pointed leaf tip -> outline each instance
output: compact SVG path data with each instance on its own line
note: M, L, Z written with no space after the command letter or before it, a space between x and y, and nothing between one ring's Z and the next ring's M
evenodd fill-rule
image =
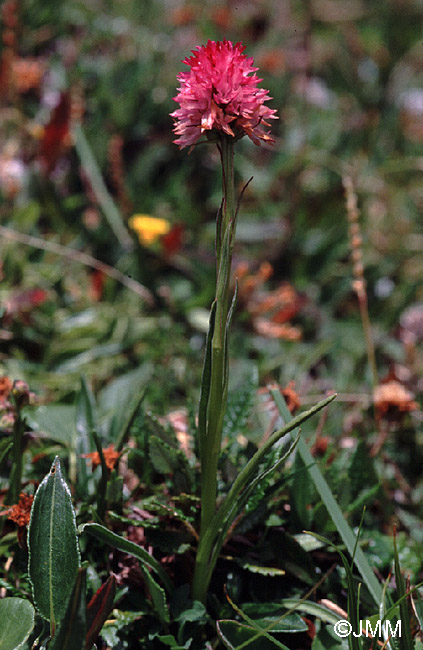
M33 589L34 601L41 615L51 622L52 630L64 615L68 599L72 591L80 561L76 530L75 514L72 505L70 492L61 472L60 459L56 456L49 471L38 488L34 498L28 532L28 545L29 553L28 570Z

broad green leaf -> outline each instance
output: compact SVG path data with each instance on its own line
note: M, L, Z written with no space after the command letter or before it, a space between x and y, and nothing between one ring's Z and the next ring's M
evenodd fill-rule
M98 402L99 406L99 410L102 415L109 416L107 439L111 442L115 442L116 448L120 451L124 444L130 428L137 414L144 396L145 390L148 385L153 371L153 366L149 363L144 363L141 367L117 379L105 387L100 393Z
M163 644L169 647L173 650L187 650L191 647L192 639L188 639L186 643L182 646L178 642L173 635L164 635L162 636L157 636L157 639Z
M322 626L314 638L311 646L312 650L339 650L341 649L346 650L348 647L348 643L347 639L342 639L336 635L333 629L332 623L330 626Z
M120 630L124 629L140 618L144 612L123 611L114 608L109 621L108 619L102 629L102 639L104 640L108 647L112 648L119 647L123 647L120 641L118 634Z
M34 609L30 602L20 598L8 597L0 600L0 650L16 650L22 646L29 636L34 626Z
M50 621L52 631L64 615L69 598L72 591L80 561L76 530L75 516L71 501L71 494L62 475L59 458L56 456L49 472L43 480L36 493L32 507L28 535L29 562L28 570L33 589L34 602L43 617Z
M86 631L86 569L79 569L73 589L68 602L65 614L60 624L56 635L49 646L49 650L81 650L85 647Z
M34 409L29 407L25 408L25 414L28 424L35 430L43 433L51 439L63 445L68 448L72 448L76 437L75 418L75 407L70 405L53 404L51 405L44 405Z
M116 534L99 524L94 523L91 523L80 526L80 532L87 532L102 541L124 552L134 556L140 561L142 565L146 566L155 571L162 582L168 591L172 590L170 579L158 561L154 558L142 547Z

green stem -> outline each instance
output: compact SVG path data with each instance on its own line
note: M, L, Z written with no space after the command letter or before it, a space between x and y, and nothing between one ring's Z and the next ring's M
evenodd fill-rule
M21 486L23 462L24 442L23 438L25 429L25 423L21 417L18 408L16 419L13 430L12 466L10 476L9 489L4 502L5 505L10 505L18 503L21 490Z
M235 201L233 147L233 138L223 135L218 143L221 156L223 177L223 204L217 228L216 247L217 267L216 290L216 310L215 323L211 346L211 362L210 385L208 401L206 430L204 438L201 442L201 475L201 523L199 548L197 552L193 583L193 598L204 600L208 585L207 575L208 571L208 559L210 555L210 543L202 540L208 540L207 532L216 511L218 461L220 452L223 421L227 399L228 357L227 350L227 325L229 309L229 293L236 206Z

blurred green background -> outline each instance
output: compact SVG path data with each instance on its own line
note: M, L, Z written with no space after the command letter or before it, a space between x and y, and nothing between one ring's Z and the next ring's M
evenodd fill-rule
M214 289L214 220L221 196L220 162L214 144L181 151L173 143L171 111L183 58L208 39L242 41L253 58L280 118L271 125L277 144L258 148L245 137L236 149L236 180L239 192L252 175L241 206L234 265L244 278L233 337L234 379L243 377L235 359L258 363L261 383L273 379L285 384L293 378L301 395L319 394L332 387L343 393L369 393L370 376L353 278L342 174L353 178L361 215L365 274L380 378L393 371L415 391L421 390L423 321L422 257L423 233L423 56L421 3L416 0L331 0L195 1L7 0L1 5L2 31L0 82L0 224L24 235L19 242L11 232L1 231L1 286L0 359L4 374L27 379L42 399L73 400L82 373L98 388L114 377L144 365L149 379L151 405L160 412L196 399L208 312ZM153 297L152 303L63 251L45 251L29 236L90 255L144 285ZM128 227L133 213L164 219L170 234L148 241ZM260 275L260 266L269 263L274 272Z

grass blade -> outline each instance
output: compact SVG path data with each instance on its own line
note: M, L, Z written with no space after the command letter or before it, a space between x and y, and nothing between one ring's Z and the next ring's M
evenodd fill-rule
M80 124L75 124L73 128L73 134L76 150L81 161L84 171L88 177L97 199L111 228L123 249L130 250L133 248L133 242L124 224L121 216L112 198L107 189L97 163Z
M359 546L355 550L356 542L356 537L346 520L327 483L309 450L306 443L301 436L297 448L303 460L321 498L345 545L351 556L354 556L354 562L363 579L364 582L378 607L382 599L382 589L375 576L363 552ZM285 422L291 421L291 415L279 390L271 389L270 392L281 415ZM295 436L295 431L291 431L291 436Z
M402 575L400 565L396 541L396 531L394 531L394 555L395 577L397 596L399 601L399 605L401 625L401 635L399 639L399 644L400 650L414 650L414 645L411 633L410 616L408 606L408 599L406 589L405 581Z
M118 535L99 524L92 523L82 525L79 529L79 532L87 532L102 541L118 549L135 557L140 561L142 565L146 566L156 572L156 573L168 591L169 593L172 589L170 579L158 561L154 558L142 547Z

